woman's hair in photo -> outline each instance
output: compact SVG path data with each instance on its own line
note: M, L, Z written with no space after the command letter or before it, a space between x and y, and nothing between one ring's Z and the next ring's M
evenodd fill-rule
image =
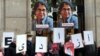
M70 9L73 10L73 6L71 2L67 1L63 1L60 5L58 10L59 12L59 14L64 6L64 4L68 5L72 8Z
M45 2L39 1L37 2L36 2L32 10L33 13L35 13L40 4L45 6L47 11L47 7Z

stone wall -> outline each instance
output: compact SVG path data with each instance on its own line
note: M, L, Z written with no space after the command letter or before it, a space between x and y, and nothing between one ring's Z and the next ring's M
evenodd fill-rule
M93 30L94 32L94 38L96 42L98 47L100 47L100 22L99 24L100 20L100 5L99 7L100 3L100 0L84 0L85 2L85 29L88 30Z
M5 0L5 31L13 31L20 34L21 33L25 33L26 31L27 25L26 21L27 23L26 19L27 21L26 12L27 12L26 9L26 2L27 4L26 0Z
M96 16L95 15L96 23L96 29L97 41L98 46L100 47L100 5L99 7L100 3L100 0L95 0L95 10L96 14L95 12Z
M10 32L8 31L13 32L15 32L16 36L18 34L24 34L26 32L31 30L31 3L30 5L31 1L32 0L0 0L0 36L1 38L0 39L2 39L2 33L5 31Z

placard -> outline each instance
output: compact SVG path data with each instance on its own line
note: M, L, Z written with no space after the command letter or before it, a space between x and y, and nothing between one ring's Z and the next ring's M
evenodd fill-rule
M47 24L36 24L36 28L49 28L49 25Z
M94 44L93 31L84 31L84 39L85 45L89 45Z
M36 35L36 39L35 52L37 52L46 53L47 51L47 45L48 41L47 43L47 37L37 36Z
M74 47L75 49L84 47L83 44L82 37L81 33L77 33L79 34L75 34L71 35L71 39L74 44Z
M53 43L60 43L64 44L65 40L65 31L64 30L66 29L62 28L54 28L53 31Z
M21 34L23 35L17 35L16 44L16 53L18 53L25 52L27 49L27 35L25 34Z
M14 36L14 32L3 32L3 46L4 48L8 48L10 44L13 40Z
M62 23L62 26L68 26L69 27L74 26L74 23Z

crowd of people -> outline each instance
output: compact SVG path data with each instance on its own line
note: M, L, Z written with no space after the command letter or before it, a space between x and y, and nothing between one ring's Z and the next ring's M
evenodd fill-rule
M4 56L79 56L79 52L81 52L83 56L86 56L86 54L85 50L86 51L84 48L80 49L74 49L74 45L71 41L70 36L71 34L78 33L78 28L79 30L78 23L79 25L78 21L78 17L73 15L72 13L73 9L73 7L71 3L67 1L63 1L60 5L58 9L58 14L59 18L58 19L57 26L58 28L62 27L62 23L72 23L75 25L72 27L65 27L66 34L67 34L69 35L65 36L65 42L63 46L61 43L53 43L52 39L53 35L52 37L54 25L53 26L54 21L53 23L53 18L48 17L48 12L46 4L43 2L39 1L37 2L36 2L33 8L34 18L32 21L32 30L36 31L36 36L43 36L43 31L47 30L46 29L38 29L36 28L36 24L47 24L49 25L49 29L47 31L48 33L47 32L48 40L49 40L48 43L48 52L44 53L38 52L40 53L36 53L35 50L36 46L35 48L35 38L36 37L32 38L32 35L28 35L27 33L27 51L25 52L20 53L16 53L16 41L14 41L10 44L9 48L5 48L4 51ZM74 51L76 52L73 52L74 55L67 54L65 53L66 49L65 47L70 48ZM88 52L88 56L94 56L95 56L94 51L93 49L91 52L92 55L90 55ZM74 32L72 33L71 29L73 29ZM86 48L91 48L91 46L90 46ZM84 53L85 55L83 55Z

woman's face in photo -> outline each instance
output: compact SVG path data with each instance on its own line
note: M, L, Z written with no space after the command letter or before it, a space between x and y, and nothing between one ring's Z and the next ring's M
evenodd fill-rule
M68 18L71 14L71 7L69 5L65 4L64 5L61 10L60 15L61 13L62 18Z
M35 14L37 19L41 19L45 17L47 13L46 8L44 5L40 4L39 5L37 9Z

